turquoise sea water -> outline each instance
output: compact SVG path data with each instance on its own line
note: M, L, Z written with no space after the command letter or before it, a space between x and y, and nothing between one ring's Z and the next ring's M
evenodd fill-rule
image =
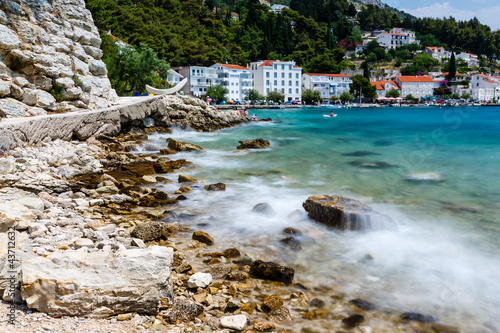
M203 153L182 153L175 156L193 161L196 166L180 172L211 183L224 182L228 191L209 193L195 191L182 205L187 209L203 211L210 218L201 225L215 237L263 259L272 252L274 258L297 268L297 277L312 284L335 285L349 296L364 298L391 309L420 312L435 315L440 322L460 327L463 331L476 332L488 325L498 325L500 314L500 241L500 108L489 107L467 108L429 108L338 109L336 118L324 118L329 110L305 109L249 111L260 117L271 117L273 122L255 122L213 133L175 131L172 135L151 135L151 140L164 147L166 137L198 144L207 150ZM302 202L310 195L337 194L357 199L394 218L399 224L399 232L346 233L328 229L308 219L302 208ZM303 239L303 250L293 254L279 243L281 229L292 226L301 229L310 236ZM271 148L262 150L236 151L238 140L261 138L271 141ZM277 213L272 216L262 216L252 212L252 207L261 202L269 203ZM428 173L439 181L417 181L406 179ZM375 260L369 266L361 261L366 253L371 253ZM166 185L166 190L175 190L179 184Z

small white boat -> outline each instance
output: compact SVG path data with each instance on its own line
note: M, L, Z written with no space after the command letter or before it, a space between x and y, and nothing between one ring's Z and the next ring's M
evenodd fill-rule
M337 114L332 114L334 115L323 115L323 117L328 117L332 118L337 116Z

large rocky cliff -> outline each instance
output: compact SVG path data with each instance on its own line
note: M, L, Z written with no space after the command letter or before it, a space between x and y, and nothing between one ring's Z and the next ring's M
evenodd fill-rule
M109 82L105 65L101 59L103 52L99 49L101 41L90 12L85 7L84 0L0 0L0 117L17 117L46 114L47 111L62 112L84 109L95 109L109 106L117 97Z

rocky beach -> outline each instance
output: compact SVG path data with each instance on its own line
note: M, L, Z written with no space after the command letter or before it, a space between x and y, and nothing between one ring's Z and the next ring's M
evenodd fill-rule
M141 127L112 136L106 135L91 136L84 141L46 141L34 146L13 148L4 152L0 159L1 253L3 265L0 285L5 293L0 310L2 331L35 332L236 332L459 332L454 328L438 324L432 315L385 310L383 305L349 297L334 282L328 286L294 277L301 269L281 262L283 254L269 248L266 239L251 239L247 247L229 239L215 239L203 231L203 223L210 223L210 218L202 211L177 208L178 202L187 199L193 193L209 193L225 190L225 183L209 184L189 176L191 161L175 158L177 152L198 153L203 147L171 139L162 147L151 147L146 140L149 134L157 132L169 133L169 127ZM347 209L351 215L357 210L365 214L370 208L355 201L337 211L339 198L311 197L304 205L310 211L320 211L318 219L325 219L328 213L312 204L315 200L319 206L326 202L331 215L341 215L342 209ZM285 245L286 251L292 253L301 249L301 234L312 243L321 231L287 228L278 236ZM14 268L10 267L7 250L8 236L15 229L15 255ZM263 203L253 208L260 214L268 214L273 208ZM177 184L177 190L169 193L162 190L162 184ZM331 276L340 283L349 276ZM361 261L368 264L372 259L368 253ZM9 314L14 314L14 327L9 324ZM239 143L252 150L251 141ZM16 272L15 281L10 279L12 270ZM256 147L266 140L256 140Z

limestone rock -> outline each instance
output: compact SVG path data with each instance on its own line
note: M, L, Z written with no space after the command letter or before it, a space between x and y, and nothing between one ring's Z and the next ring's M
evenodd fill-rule
M178 177L178 182L180 183L189 182L193 183L197 183L197 180L191 177L186 175L180 174Z
M237 330L243 330L245 327L247 323L247 317L244 315L235 315L233 316L227 316L221 317L220 321L220 325L223 327L232 329Z
M170 268L173 258L173 249L159 246L153 246L146 249L137 249L123 250L114 254L101 252L87 253L76 251L55 252L45 257L39 257L22 261L23 280L21 288L22 296L29 308L33 308L50 315L59 314L76 316L83 315L102 317L130 312L135 312L147 314L156 314L159 309L160 299L172 300L173 295Z
M171 311L166 315L165 320L169 323L173 324L183 322L187 322L192 320L198 316L203 313L203 306L199 304L193 303L189 303L184 300L176 300L176 301Z
M240 141L239 140L240 145L236 147L238 148L236 149L261 149L270 147L270 145L269 141L268 141L261 138L257 139Z
M180 142L171 138L167 139L168 144L168 148L175 151L204 151L204 149L200 146L193 144L185 142Z
M204 288L208 286L212 281L212 275L209 273L199 273L201 272L191 275L188 281L188 287L191 288Z
M159 240L168 238L168 231L165 224L163 222L155 221L148 222L144 222L137 225L131 233L131 236L142 240L146 242L151 241Z
M308 212L310 217L316 221L320 222L332 227L343 230L361 230L365 231L372 230L397 230L397 224L389 216L381 214L367 206L356 200L334 195L319 195L309 197L303 204L304 209Z
M9 50L20 47L22 45L17 35L14 31L10 29L6 26L2 24L0 24L0 49L5 50Z
M28 115L28 107L27 105L16 100L11 98L2 98L4 99L0 99L0 117L23 117Z

